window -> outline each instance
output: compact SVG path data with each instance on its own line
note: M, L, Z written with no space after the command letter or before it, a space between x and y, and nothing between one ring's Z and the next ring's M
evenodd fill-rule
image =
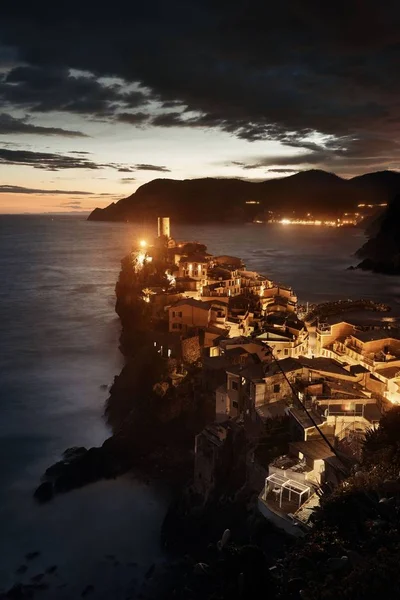
M288 356L289 352L289 350L288 349L284 349L284 355L287 356Z
M280 391L280 384L275 384L273 389L274 393L279 393Z
M233 408L237 408L236 409L238 408L238 403L237 401L233 401L232 404Z
M182 329L182 324L180 323L173 323L172 326L173 329Z
M238 388L238 383L236 381L232 381L231 385L231 389L236 390L237 392Z

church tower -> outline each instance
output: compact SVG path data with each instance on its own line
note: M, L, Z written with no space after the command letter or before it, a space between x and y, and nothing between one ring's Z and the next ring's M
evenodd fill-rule
M158 217L158 237L166 236L167 240L170 238L170 218L168 217Z

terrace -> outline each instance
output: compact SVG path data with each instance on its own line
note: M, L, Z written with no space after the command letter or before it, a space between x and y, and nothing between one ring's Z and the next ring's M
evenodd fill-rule
M291 479L284 474L276 472L268 476L265 481L265 487L261 499L271 511L282 517L286 517L295 513L314 492L314 488L311 484L303 483L294 479Z

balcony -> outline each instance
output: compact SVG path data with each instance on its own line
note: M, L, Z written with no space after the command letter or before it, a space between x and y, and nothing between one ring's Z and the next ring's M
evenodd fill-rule
M310 496L314 489L311 485L307 485L276 473L266 477L266 481L264 493L264 499L269 498L279 505L279 509L287 513L292 511L292 509L297 510ZM290 510L286 510L286 508L290 508Z

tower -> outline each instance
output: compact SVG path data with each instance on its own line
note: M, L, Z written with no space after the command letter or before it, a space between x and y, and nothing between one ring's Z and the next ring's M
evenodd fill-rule
M170 218L168 217L158 217L158 237L160 237L165 236L168 240L170 237Z

